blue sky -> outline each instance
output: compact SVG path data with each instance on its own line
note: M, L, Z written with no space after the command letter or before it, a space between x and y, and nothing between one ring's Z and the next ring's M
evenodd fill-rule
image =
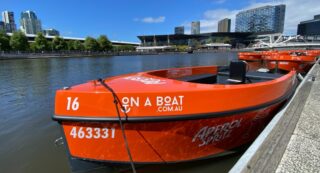
M128 41L138 42L137 35L169 34L173 33L174 27L182 25L186 27L186 34L190 29L190 22L196 20L201 20L201 32L215 32L217 29L217 21L223 18L228 17L232 19L232 30L234 30L234 24L235 14L241 10L269 4L277 4L282 3L287 4L285 31L288 34L295 34L297 25L300 20L312 19L315 14L320 13L320 8L314 5L319 3L315 0L302 1L304 0L251 0L247 1L237 0L144 0L93 0L89 1L81 0L47 0L43 1L27 0L0 0L0 11L9 10L15 13L16 24L19 26L20 12L28 10L35 11L38 17L42 22L43 29L54 28L60 31L62 36L82 37L91 36L96 37L102 34L107 35L111 40ZM305 12L302 14L295 11L300 9Z

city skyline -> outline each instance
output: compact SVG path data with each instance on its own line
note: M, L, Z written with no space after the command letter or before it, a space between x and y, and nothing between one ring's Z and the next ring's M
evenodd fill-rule
M101 34L105 34L112 40L138 41L137 35L168 34L172 34L175 26L185 26L185 34L190 34L191 26L192 21L201 21L201 33L210 32L216 32L218 21L224 18L231 18L231 33L235 30L234 24L236 14L240 11L265 5L286 4L286 16L284 30L284 34L293 35L297 33L297 26L301 21L306 20L319 13L320 7L314 6L315 1L287 0L276 1L272 0L251 1L237 2L230 0L194 0L186 1L183 5L177 1L170 1L169 7L167 1L155 2L144 1L134 2L128 0L124 0L111 2L84 2L70 1L66 2L58 0L56 1L49 1L45 3L33 3L30 1L19 1L15 0L9 1L0 1L0 11L13 11L15 14L15 20L18 28L20 28L20 13L24 11L31 10L35 12L42 22L43 28L54 28L59 30L62 36L81 37L91 36L96 37ZM298 12L303 9L304 13Z

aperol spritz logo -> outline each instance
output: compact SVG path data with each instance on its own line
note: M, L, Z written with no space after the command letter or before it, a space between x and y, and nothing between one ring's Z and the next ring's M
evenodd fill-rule
M217 142L221 141L229 137L234 129L240 127L242 119L238 119L240 120L234 120L230 122L226 122L226 123L214 126L206 126L201 128L195 135L192 140L192 142L196 142L198 141L201 143L197 146L201 147L204 146Z
M184 97L183 95L180 95L176 96L163 96L145 97L146 98L139 97L124 97L121 99L122 105L125 109L121 111L123 112L128 113L133 109L131 108L139 108L143 109L148 108L155 108L156 113L157 112L178 112L183 110L183 105Z

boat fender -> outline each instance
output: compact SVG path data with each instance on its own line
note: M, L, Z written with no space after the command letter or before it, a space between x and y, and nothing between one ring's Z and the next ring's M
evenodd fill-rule
M298 73L297 77L299 81L301 81L305 78L300 74L302 73Z

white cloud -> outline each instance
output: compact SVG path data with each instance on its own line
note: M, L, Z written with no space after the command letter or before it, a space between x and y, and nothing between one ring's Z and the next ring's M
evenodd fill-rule
M320 10L319 1L317 0L304 0L306 1L300 0L286 0L286 8L285 27L285 33L292 34L296 34L297 26L301 21L313 19L314 15L320 14Z
M150 23L161 23L165 21L165 16L160 16L158 17L146 17L141 19L137 18L136 18L133 20L137 22Z
M227 9L216 9L205 11L201 20L200 18L201 26L201 33L210 32L217 32L217 27L218 21L225 18L231 18L231 31L234 31L235 27L235 19L237 12L241 11L262 6L269 5L286 4L285 24L284 29L284 34L292 35L296 34L297 26L301 21L312 19L315 14L320 14L320 6L316 4L318 4L318 0L277 0L267 0L263 2L257 2L253 1L246 7L242 9L231 10ZM186 32L190 30L191 20L183 24L186 28ZM214 2L218 2L218 0Z

